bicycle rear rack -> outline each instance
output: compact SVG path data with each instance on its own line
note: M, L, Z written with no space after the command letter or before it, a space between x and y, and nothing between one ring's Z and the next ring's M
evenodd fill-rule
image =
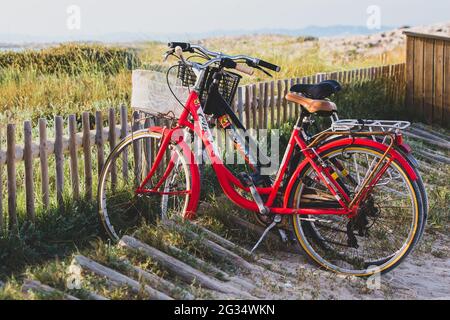
M335 132L346 131L363 131L370 132L374 131L391 132L396 132L404 130L411 126L411 123L406 121L377 120L367 120L347 119L339 120L333 119L331 130Z

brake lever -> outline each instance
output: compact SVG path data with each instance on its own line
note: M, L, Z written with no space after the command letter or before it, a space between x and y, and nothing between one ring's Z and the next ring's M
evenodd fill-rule
M261 67L259 66L252 66L255 68L261 71L267 75L268 76L272 78L273 78L273 75L271 74L267 71Z
M175 53L175 49L173 49L168 51L163 55L164 59L163 61L166 62L170 56L171 56Z

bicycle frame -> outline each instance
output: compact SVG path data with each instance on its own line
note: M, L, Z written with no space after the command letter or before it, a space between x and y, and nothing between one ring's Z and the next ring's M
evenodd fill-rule
M334 132L325 132L317 136L309 146L302 135L302 129L298 124L294 129L280 167L272 187L257 188L258 193L267 199L265 205L272 214L283 215L346 215L350 217L356 215L359 205L365 199L387 170L393 161L397 161L407 168L408 174L417 179L415 172L406 161L393 147L397 141L396 135L392 133L382 132L359 133L349 132L338 133ZM160 165L167 149L172 144L184 144L184 136L174 134L181 129L189 129L201 138L220 184L226 196L237 205L246 210L260 212L257 204L239 194L238 190L249 193L250 189L244 186L238 178L226 167L221 158L213 136L202 108L198 94L193 90L189 97L184 110L175 128L171 129L166 128L152 127L148 130L161 132L163 136L158 153L147 177L135 193L145 194L158 193L164 196L163 192L158 191L168 177L175 166L177 159L173 155L159 183L151 190L144 188L153 176ZM355 142L376 147L385 151L384 155L371 173L354 199L344 191L341 185L332 177L333 173L331 167L322 164L319 155L322 150L314 148L331 135L352 136L347 139L340 139L335 145L348 146ZM300 208L288 208L289 194L302 170L307 164L311 165L325 185L340 205L340 209ZM283 207L273 206L281 188L296 146L304 153L305 159L299 166L286 187ZM369 139L363 139L365 136L383 135L390 138L391 142L389 146L381 144ZM199 179L195 177L191 183L200 185ZM194 159L191 152L190 158Z

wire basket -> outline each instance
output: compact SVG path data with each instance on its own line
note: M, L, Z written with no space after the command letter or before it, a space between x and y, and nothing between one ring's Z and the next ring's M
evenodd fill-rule
M227 71L222 73L222 79L219 85L219 92L224 99L228 104L232 104L241 79L242 78L240 75ZM178 66L178 76L183 86L191 88L195 85L197 78L191 67L189 67L184 64L180 62ZM207 100L209 88L213 81L214 74L219 70L218 68L210 67L206 69L203 81L200 85L200 90L199 94L202 104L205 105Z
M166 72L161 72L149 70L134 70L132 76L132 94L131 105L133 109L137 110L156 117L169 118L179 118L183 112L184 108L177 99L184 103L187 99L190 91L183 84L181 80L175 75L171 75L167 76ZM169 83L173 93L170 91Z

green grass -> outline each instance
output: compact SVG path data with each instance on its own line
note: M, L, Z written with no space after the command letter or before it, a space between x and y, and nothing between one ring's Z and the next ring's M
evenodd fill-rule
M102 231L100 227L95 204L87 202L74 202L72 203L67 203L63 213L55 209L49 211L44 214L39 215L36 224L22 223L20 229L0 238L0 274L0 278L13 274L19 274L23 272L27 266L41 264L56 257L64 257L79 249L86 247L94 240L103 235Z

